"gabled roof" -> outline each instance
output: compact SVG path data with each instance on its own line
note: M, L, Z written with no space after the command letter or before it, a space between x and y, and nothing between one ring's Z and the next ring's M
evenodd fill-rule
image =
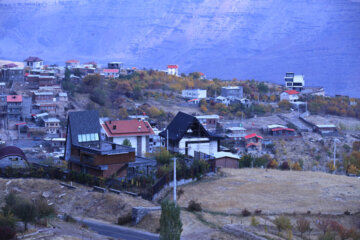
M290 95L294 95L299 94L299 92L295 90L286 90L285 92Z
M67 127L69 128L70 126L70 134L72 135L67 137L71 137L71 142L75 145L79 145L78 139L78 135L81 134L87 134L98 133L100 137L100 131L101 127L99 121L99 115L98 111L94 110L89 110L87 111L83 111L69 112L68 117L68 123Z
M251 134L250 134L244 137L246 140L249 139L256 137L257 138L263 139L263 137L258 135L255 133Z
M178 113L164 131L159 134L162 137L166 138L167 136L167 130L168 132L168 136L170 141L178 141L182 139L186 132L190 129L194 132L195 131L196 131L203 136L205 135L205 136L210 138L211 136L199 121L197 118L182 112L178 112Z
M37 57L30 57L32 56L29 57L23 61L30 62L38 62L43 61L43 60Z
M14 68L19 66L13 63L8 63L10 64L6 64L1 67L6 68Z
M8 95L7 98L7 102L22 102L22 96L20 95Z
M259 145L255 143L250 143L246 145L246 148L248 148L252 146L256 147Z
M138 136L149 135L153 135L154 133L150 125L147 121L140 121L136 119L132 119L134 120L124 120L110 121L106 121L102 126L106 133L108 137L127 136Z
M27 160L26 156L23 151L19 148L15 146L7 146L0 149L0 159L10 156L18 156L26 160Z
M178 65L167 65L167 68L172 69L177 69L178 67Z

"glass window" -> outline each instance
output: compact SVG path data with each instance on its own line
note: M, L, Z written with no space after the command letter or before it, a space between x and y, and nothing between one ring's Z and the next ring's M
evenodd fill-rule
M95 141L95 134L92 133L90 136L91 137L91 141Z
M82 135L78 135L78 142L82 142Z
M99 139L98 133L95 133L95 141L98 141Z

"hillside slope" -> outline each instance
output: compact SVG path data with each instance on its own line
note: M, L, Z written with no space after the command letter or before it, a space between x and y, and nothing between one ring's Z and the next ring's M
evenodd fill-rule
M228 0L172 0L147 1L131 0L116 1L112 0L81 0L77 1L63 0L0 0L0 58L22 60L30 55L36 55L50 62L60 63L67 59L76 58L82 61L93 60L104 63L110 60L120 60L131 66L154 68L165 68L166 64L179 63L181 72L202 71L211 77L253 79L282 82L284 73L288 71L305 74L308 85L324 85L329 93L340 93L359 96L360 84L353 84L360 74L360 60L358 56L360 52L360 2L355 0L284 1L264 0L253 1L247 0L238 1ZM337 88L340 81L343 87Z

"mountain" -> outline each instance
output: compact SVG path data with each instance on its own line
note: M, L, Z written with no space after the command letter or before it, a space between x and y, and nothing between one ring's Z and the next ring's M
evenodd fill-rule
M328 94L343 94L360 97L360 0L354 0L166 0L78 0L0 0L0 59L22 60L31 55L40 57L48 63L62 63L66 60L75 58L81 61L94 60L101 63L109 61L122 61L128 66L164 69L167 64L178 64L181 72L202 71L209 77L216 77L224 79L252 79L282 83L285 72L292 71L298 74L305 74L306 85L323 85Z

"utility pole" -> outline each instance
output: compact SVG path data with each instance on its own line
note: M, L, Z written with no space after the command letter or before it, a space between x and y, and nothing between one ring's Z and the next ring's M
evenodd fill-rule
M334 170L335 168L336 154L336 141L339 139L334 138L334 151L333 162ZM335 174L335 170L334 171Z
M166 130L167 134L166 141L167 141L166 146L166 150L169 151L169 146L168 148L169 142L169 136L168 129Z
M173 185L174 183L173 191L173 195L175 206L176 204L176 157L174 157L173 159L174 161L174 165L173 163L174 167L174 176Z

